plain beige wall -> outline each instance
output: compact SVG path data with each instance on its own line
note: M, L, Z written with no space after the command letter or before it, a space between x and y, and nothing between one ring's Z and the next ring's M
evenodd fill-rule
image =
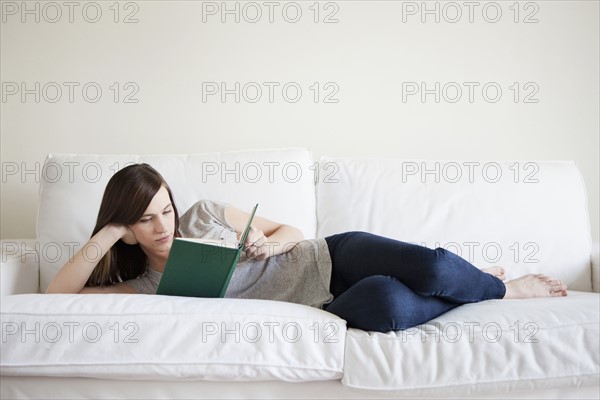
M233 14L223 13L223 2L166 1L98 2L53 3L28 1L24 12L23 2L2 1L1 50L1 155L2 161L1 238L34 237L39 172L23 173L38 170L48 152L97 153L187 153L296 146L311 148L316 159L322 155L473 160L576 160L587 184L593 239L599 241L599 5L598 1L466 2L339 1L333 2L226 2ZM206 91L223 83L232 90L239 81L239 103L231 93L223 99ZM421 98L421 82L430 93ZM255 103L257 86L263 94ZM103 93L93 102L98 86ZM439 82L439 103L434 97ZM298 86L302 92L293 103Z

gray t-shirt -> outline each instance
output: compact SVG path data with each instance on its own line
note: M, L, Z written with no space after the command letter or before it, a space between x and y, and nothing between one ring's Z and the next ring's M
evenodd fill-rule
M275 300L303 304L319 308L334 299L329 290L331 275L331 260L326 241L322 239L311 239L286 245L291 248L288 252L270 257L263 261L249 260L243 252L235 269L225 296L231 298L243 298ZM213 201L203 200L196 203L181 216L179 230L183 237L214 239L237 242L237 234L225 218L226 204ZM137 278L125 282L140 293L155 294L162 274L148 267L145 274Z

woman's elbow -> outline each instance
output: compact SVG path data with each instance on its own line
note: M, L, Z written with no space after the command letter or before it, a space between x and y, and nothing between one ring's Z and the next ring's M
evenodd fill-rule
M56 285L54 285L51 283L48 287L45 292L45 294L80 294L83 289L78 290L61 288Z
M290 229L294 238L294 240L292 241L299 242L303 240L304 240L304 236L301 230L298 228L290 226L288 226Z
M57 289L53 283L52 281L46 289L45 294L53 294L60 293L57 290Z

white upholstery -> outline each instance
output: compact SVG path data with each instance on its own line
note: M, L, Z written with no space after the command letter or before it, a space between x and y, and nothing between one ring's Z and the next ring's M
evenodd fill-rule
M592 274L592 284L594 292L600 292L600 243L594 243L593 245L591 258Z
M475 304L467 304L452 310L420 326L400 332L370 333L354 329L348 331L343 384L360 389L375 389L384 387L388 390L428 390L451 387L464 393L478 391L501 391L527 388L534 389L549 387L557 380L569 380L571 384L579 386L599 383L600 353L597 348L600 335L600 313L597 293L571 292L567 298L542 298L527 300L525 305L522 300L496 300Z
M342 375L346 327L345 322L334 315L312 307L273 301L228 299L211 299L121 294L76 295L68 294L29 294L4 297L2 307L2 361L0 372L4 375L34 375L134 379L199 380L231 380L236 381L259 380L307 381L339 379Z
M573 162L541 161L529 164L513 162L478 161L479 166L467 164L463 161L438 161L377 159L369 160L324 158L319 163L330 166L329 183L323 176L319 180L317 191L318 236L350 230L362 230L433 248L443 247L460 255L481 268L494 265L504 265L509 279L529 273L544 273L561 279L573 290L588 291L592 290L590 270L591 238L587 208L587 196L580 172Z
M28 239L14 239L0 241L1 255L0 266L0 297L13 294L28 293L37 293L39 289L39 260L40 256L39 245L34 240Z
M442 389L394 392L370 391L349 388L338 381L316 381L302 384L280 381L260 381L242 382L220 381L151 381L107 379L46 377L3 376L0 388L0 398L15 400L48 399L50 392L54 399L64 400L69 399L78 400L87 398L112 400L117 399L253 399L261 400L270 399L278 400L285 399L401 399L411 400L416 398L485 399L505 400L509 398L522 399L569 399L580 400L585 399L598 400L598 388L593 386L569 387L568 380L556 380L554 385L535 391L525 389L512 391L474 391L469 394L457 395L455 389L446 387Z

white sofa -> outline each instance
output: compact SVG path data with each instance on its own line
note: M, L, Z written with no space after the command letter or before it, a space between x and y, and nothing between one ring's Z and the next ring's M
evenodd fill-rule
M585 187L575 163L567 161L466 161L320 158L317 163L307 149L279 149L187 155L102 155L50 154L42 171L36 241L4 240L2 246L1 295L2 345L0 369L2 398L411 398L417 397L540 398L599 398L600 384L598 253L593 256ZM399 332L377 333L348 328L343 320L327 312L302 305L260 300L208 299L137 295L41 295L63 262L90 237L105 184L113 173L129 162L148 162L160 171L172 187L178 209L183 212L197 200L205 198L224 201L246 209L258 201L260 215L299 227L307 238L351 230L363 230L431 247L446 247L479 266L504 265L509 279L527 273L547 273L564 281L570 288L569 297L520 300L499 300L463 305L419 327Z

